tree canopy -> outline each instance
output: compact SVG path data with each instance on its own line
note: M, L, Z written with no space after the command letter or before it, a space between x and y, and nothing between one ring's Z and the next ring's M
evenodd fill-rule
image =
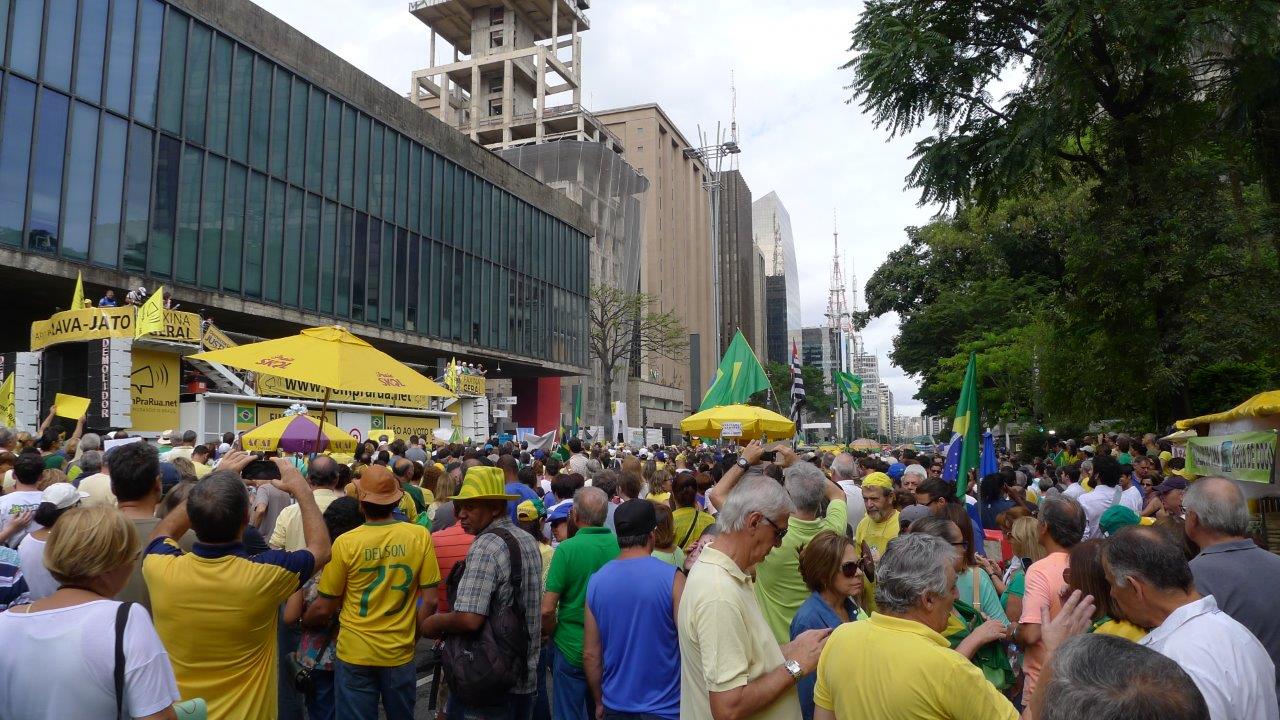
M956 400L968 352L977 351L987 421L1037 419L1083 423L1111 418L1156 427L1205 409L1222 409L1280 381L1280 339L1269 331L1280 319L1280 65L1280 3L1258 0L1145 0L1141 2L1037 0L869 0L852 36L853 98L890 134L932 129L916 146L907 185L945 210L931 224L908 230L906 241L868 281L866 318L895 311L903 320L891 359L921 380L926 413L946 413Z

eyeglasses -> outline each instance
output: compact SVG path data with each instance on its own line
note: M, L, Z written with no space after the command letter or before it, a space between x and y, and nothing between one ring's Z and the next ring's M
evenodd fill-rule
M780 545L788 531L786 528L782 528L766 516L761 517L774 528L775 540L775 545Z

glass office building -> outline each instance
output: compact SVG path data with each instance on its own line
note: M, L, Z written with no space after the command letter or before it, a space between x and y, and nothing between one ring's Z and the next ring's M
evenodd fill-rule
M148 278L148 284L192 288L549 362L585 366L589 242L586 234L451 160L246 44L160 0L0 0L0 244Z

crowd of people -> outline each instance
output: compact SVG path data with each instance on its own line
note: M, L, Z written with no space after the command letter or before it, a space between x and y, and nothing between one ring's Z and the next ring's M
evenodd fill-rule
M209 443L193 432L165 433L155 441L99 435L56 430L51 417L35 436L0 428L0 692L3 718L176 718L174 703L197 700L211 718L412 719L426 681L428 702L443 719L860 718L1276 720L1280 625L1269 595L1280 585L1280 558L1254 543L1245 496L1235 481L1195 478L1154 437L1098 436L1061 444L1038 457L1002 455L999 471L957 485L943 479L944 455L907 449L873 454L709 445L633 448L570 441L551 453L510 442L446 444L419 437L363 443L351 458L249 455L230 432Z

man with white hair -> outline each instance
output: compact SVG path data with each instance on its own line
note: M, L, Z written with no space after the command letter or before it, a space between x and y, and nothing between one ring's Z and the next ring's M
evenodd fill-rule
M785 488L795 507L786 536L779 547L770 552L757 567L755 592L758 603L779 644L789 641L791 623L797 612L812 593L801 576L799 569L799 553L820 531L827 530L843 535L847 527L847 509L844 490L826 477L818 467L808 462L794 460L794 453L779 450L779 459L784 465ZM752 464L758 463L761 450L748 447L743 454ZM824 499L827 505L825 516L821 516Z
M691 571L678 609L678 632L681 660L680 718L694 720L729 717L773 719L796 718L802 714L794 683L815 669L829 630L811 630L780 647L760 610L752 587L751 572L785 538L794 506L785 488L769 477L752 474L741 479L721 504L717 522L720 532L714 542L703 549Z
M942 720L1016 720L1019 712L984 676L978 667L953 650L941 633L946 629L956 597L955 551L945 539L921 533L913 533L892 539L877 567L876 610L868 620L843 624L833 632L819 662L815 692L815 720L842 718L876 718L880 720L904 720L927 717ZM1087 627L1094 607L1090 599L1081 600L1077 591L1045 632L1056 645L1062 639ZM902 692L903 678L911 678L910 692Z
M860 482L861 478L861 469L853 456L848 453L837 454L831 464L832 478L844 490L846 498L848 532L852 534L866 513Z
M920 464L911 464L906 467L904 471L900 482L902 489L914 494L919 485L927 478L927 472Z
M1257 546L1248 535L1249 513L1245 497L1236 482L1220 477L1204 477L1191 485L1182 500L1187 513L1185 524L1187 536L1202 550L1190 563L1197 591L1203 595L1211 595L1222 610L1256 636L1266 649L1274 665L1280 666L1280 616L1275 611L1275 591L1280 588L1280 557ZM1280 689L1280 672L1277 677Z

